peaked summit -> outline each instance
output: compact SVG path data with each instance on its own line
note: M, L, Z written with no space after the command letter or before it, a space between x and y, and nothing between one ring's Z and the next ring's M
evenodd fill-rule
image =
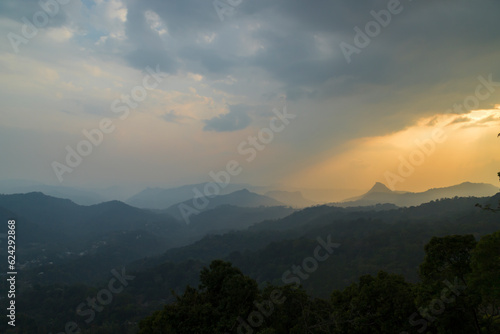
M376 193L392 193L392 191L384 184L380 182L376 182L374 186L367 192L367 194Z

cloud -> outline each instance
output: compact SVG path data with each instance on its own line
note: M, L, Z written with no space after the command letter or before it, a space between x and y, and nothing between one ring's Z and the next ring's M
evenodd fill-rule
M229 105L230 112L229 113L221 115L205 121L204 131L228 132L240 130L245 128L251 124L252 120L248 114L250 108L245 105Z
M275 85L285 91L289 100L322 99L365 91L367 85L393 87L400 90L422 85L437 85L453 79L453 70L461 65L463 71L470 71L482 55L473 50L488 48L499 42L499 35L484 27L494 26L500 3L491 1L480 6L467 2L456 3L452 16L444 1L428 2L402 2L403 12L393 16L390 24L381 31L360 54L353 54L353 64L347 64L339 46L341 42L353 43L355 25L362 28L373 18L369 12L387 9L387 0L367 2L325 2L311 3L298 0L280 1L243 1L236 9L236 14L223 22L219 20L211 2L197 0L175 1L145 0L140 2L127 0L126 40L122 44L124 58L133 67L141 70L148 65L160 64L166 73L190 72L203 74L213 80L220 80L230 74L238 80L249 75L252 80L272 79ZM164 36L151 27L151 17L155 17L155 24L164 26ZM211 36L210 43L205 43L206 36ZM476 66L474 76L482 70ZM476 46L464 49L464 44ZM444 63L436 59L448 59Z
M42 18L43 14L36 14L39 12L45 13L40 4L46 1L30 0L26 0L22 1L0 1L0 17L8 18L19 22L20 27L23 23L22 18L26 17L28 21L33 22L33 17L35 14L40 21ZM54 16L51 16L45 27L58 27L68 22L70 19L67 15L65 10L72 5L71 4L59 5L56 7L50 5L48 10Z
M191 117L182 115L174 110L170 110L172 111L167 112L161 116L163 120L167 121L165 122L180 124L183 120L190 119L191 119Z
M498 144L494 139L498 131L492 126L485 126L484 122L495 122L498 126L500 109L471 111L462 116L454 114L448 114L433 115L424 119L417 120L410 126L399 131L379 136L360 138L343 144L347 149L342 152L332 151L322 162L310 164L299 173L289 176L288 182L303 182L309 179L309 183L319 187L326 183L335 184L341 187L350 187L354 185L368 187L378 178L387 183L385 175L387 171L395 173L402 158L408 159L410 156L419 154L424 157L422 163L413 165L415 173L405 178L404 183L397 186L398 190L405 190L409 188L425 190L433 186L443 186L455 184L465 176L472 179L486 177L491 180L495 177L495 173L489 175L478 175L472 172L479 165L489 163ZM469 172L465 174L461 168L466 168Z
M154 66L159 65L163 72L171 74L175 74L179 68L175 53L175 49L167 48L167 44L163 38L153 26L152 28L150 20L152 16L159 20L159 16L154 12L136 5L127 10L126 33L128 40L124 42L125 53L124 58L134 68L141 70L148 66Z
M21 52L16 56L7 38L0 45L0 96L5 106L1 113L5 125L49 132L61 129L80 138L82 129L94 127L100 117L117 117L110 108L111 102L141 83L147 66L169 74L141 105L140 109L131 109L131 118L119 123L119 129L136 127L139 134L143 130L176 144L186 138L201 148L176 152L178 145L172 145L172 153L178 165L179 179L189 180L200 175L188 174L183 166L188 164L204 170L201 154L213 155L215 165L227 158L221 154L233 149L230 139L239 140L244 128L268 126L277 100L284 96L292 113L298 116L291 127L286 129L253 167L263 170L257 177L274 181L342 153L346 144L361 138L383 136L411 127L418 118L427 121L421 126L434 127L439 119L430 116L443 114L475 93L479 76L487 77L491 73L494 81L499 82L500 35L496 31L500 1L400 1L404 8L359 54L354 54L352 63L348 64L339 46L340 42L353 43L356 25L362 29L373 18L370 12L387 9L388 0L358 1L244 0L235 9L235 14L221 22L211 1L201 0L166 1L162 0L71 0L26 44L20 44ZM14 1L0 1L0 31L4 37L10 32L21 34L23 16L31 19L41 8L38 0ZM473 134L474 127L495 125L496 118L490 115L483 118L447 118L449 129L464 125ZM489 98L481 102L477 109L488 109L500 100L500 90L496 85ZM150 179L164 175L164 165L152 163ZM123 129L109 138L109 143L123 144ZM362 167L362 162L372 163L362 156L352 156L353 166ZM140 153L145 160L149 151L141 148L130 155ZM25 157L12 155L11 160L25 163ZM269 167L273 154L281 163ZM122 174L126 180L143 176ZM214 136L213 132L224 132L224 136ZM62 146L72 143L61 138ZM52 158L60 152L47 152ZM107 144L95 151L106 151ZM96 166L96 170L105 170L106 166ZM367 172L366 177L372 179L374 174ZM347 173L343 180L352 180ZM137 139L130 134L131 143ZM352 172L347 164L346 173Z

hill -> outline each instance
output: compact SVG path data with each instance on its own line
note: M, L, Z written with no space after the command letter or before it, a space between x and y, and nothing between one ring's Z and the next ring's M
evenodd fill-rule
M214 259L223 259L231 262L259 283L269 282L282 286L291 277L284 274L293 272L292 278L301 277L300 282L309 294L328 299L334 289L341 289L358 280L361 275L374 274L382 270L401 275L411 282L418 282L418 266L424 258L424 246L433 236L471 234L477 238L500 229L497 214L475 207L476 203L499 203L500 193L492 198L456 198L433 201L419 206L403 208L387 205L342 208L322 205L298 211L281 219L263 221L246 230L235 231L220 235L209 235L190 245L168 249L162 255L150 255L139 252L155 248L158 240L155 234L140 231L110 232L94 238L85 255L75 254L52 264L45 263L34 268L23 267L18 283L24 289L18 300L20 317L28 317L32 323L50 330L54 327L63 328L66 321L74 315L75 306L89 296L93 296L109 282L111 268L127 267L126 272L134 277L124 292L116 296L111 307L106 308L99 321L92 324L92 331L121 332L105 330L112 324L136 324L137 320L175 300L170 291L181 295L189 284L196 287L200 270ZM340 244L331 254L313 267L309 266L320 245ZM102 207L92 208L105 214L113 206L129 210L121 203L111 203ZM296 270L309 265L307 272ZM69 317L60 317L61 312L66 312ZM212 212L226 209L222 205ZM81 285L74 282L92 284L96 286ZM138 260L137 255L149 256Z
M377 182L368 192L363 195L354 198L350 198L335 204L341 206L362 206L388 203L400 206L414 206L435 200L444 198L463 197L488 197L498 193L500 189L490 184L465 182L461 184L448 187L430 189L424 192L419 192L415 193L411 192L392 191L381 183Z
M242 207L223 205L203 212L192 219L192 225L187 225L165 212L157 212L136 208L119 201L113 201L87 206L79 205L67 199L57 198L36 192L26 194L0 195L0 218L4 221L15 219L18 234L16 259L23 270L33 270L24 275L27 279L37 277L38 282L62 282L67 283L96 281L106 275L111 265L123 265L143 257L162 253L171 248L183 246L197 241L208 233L217 234L244 229L263 220L284 218L295 210L284 206L267 207ZM264 204L269 201L263 196L250 194L238 191L234 197L240 201L247 201L251 205ZM3 244L7 231L7 224L3 224L0 230L0 244ZM0 269L6 269L7 262L0 264ZM44 276L37 276L42 271ZM90 265L94 270L88 271Z
M134 195L125 201L127 203L133 206L141 208L156 209L162 210L163 209L167 209L174 204L189 200L195 196L193 189L203 189L206 183L199 183L201 184L184 185L179 187L169 188L148 188ZM221 194L228 194L235 191L243 189L245 185L229 184L223 189L221 189Z
M193 198L171 206L165 211L178 219L184 219L184 217L181 210L193 212L196 212L195 215L201 212L212 209L222 205L227 205L243 207L262 207L285 206L284 204L270 197L251 192L247 189L242 189L226 195L220 195L212 197Z

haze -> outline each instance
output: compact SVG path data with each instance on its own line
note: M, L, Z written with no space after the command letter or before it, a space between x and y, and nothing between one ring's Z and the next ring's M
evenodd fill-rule
M392 184L395 190L421 191L433 187L448 186L466 181L496 183L499 162L497 133L500 120L500 36L497 27L500 5L499 1L455 1L451 11L444 1L402 1L386 23L361 47L355 44L357 26L364 32L366 24L375 20L373 13L388 9L388 1L281 1L243 0L230 12L219 13L210 0L163 1L73 0L52 9L54 15L27 38L23 33L23 16L33 23L33 15L42 10L36 0L24 1L1 1L0 6L0 153L0 179L27 179L54 185L103 187L114 185L171 186L209 181L209 172L225 170L229 161L237 161L242 169L230 182L280 186L297 189L368 189L377 181L389 184L388 175L397 175L402 159L416 158L413 171ZM107 130L77 166L57 175L53 162L66 165L67 146L75 150L80 142L87 139L83 132L103 127ZM417 143L429 143L437 129L441 139L423 149ZM127 104L124 99L133 93L138 98ZM357 49L346 55L345 44ZM255 136L259 142L252 145L249 136ZM281 120L276 113L291 115Z

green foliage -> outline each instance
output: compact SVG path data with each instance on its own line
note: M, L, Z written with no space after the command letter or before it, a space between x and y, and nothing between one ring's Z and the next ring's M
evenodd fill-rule
M331 333L334 329L334 322L331 317L333 311L327 301L310 298L303 289L288 285L279 287L268 285L260 291L255 281L243 275L239 269L233 267L227 262L217 260L212 262L208 268L203 268L200 274L200 284L198 289L187 287L183 295L177 297L175 303L165 306L162 311L158 311L140 322L140 334L150 334L163 333L167 334L200 333L229 333L254 332L263 334L314 333Z
M476 241L473 235L454 235L443 237L433 237L425 247L426 255L424 261L420 266L420 275L423 283L439 281L445 279L453 279L455 276L465 284L465 276L471 272L470 263L471 251L476 246Z
M165 306L163 310L140 322L140 334L165 333L223 333L231 330L239 317L249 313L253 306L252 302L257 298L258 289L255 281L243 275L239 269L233 267L230 263L222 261L213 261L208 268L203 268L200 274L200 287L196 289L188 286L182 296L176 296L176 302Z
M498 319L500 256L500 231L481 239L478 244L472 235L456 235L432 238L425 248L426 254L420 269L422 281L417 284L408 283L403 276L380 271L376 276L364 275L356 282L342 290L335 290L329 300L313 299L302 289L292 285L278 286L268 285L261 290L257 289L255 281L247 277L229 263L218 260L212 262L209 268L202 269L200 275L200 285L198 289L188 287L183 296L178 296L176 302L140 322L141 334L172 333L256 333L260 334L323 333L355 334L424 332L429 333L498 333L499 325Z
M83 239L75 246L88 248L90 241L100 243L94 254L51 259L53 264L24 270L19 277L18 314L19 324L14 331L0 323L0 333L59 333L67 321L76 320L82 333L137 333L140 320L145 333L202 333L206 329L212 333L234 333L260 305L269 306L272 291L278 291L287 301L283 303L272 303L272 311L259 326L253 327L254 333L362 333L373 323L373 332L399 332L406 330L413 334L425 324L427 331L434 333L478 333L478 328L485 333L498 333L498 257L497 238L484 238L475 246L475 239L498 230L498 215L474 208L477 198L457 198L431 202L417 207L380 211L336 208L324 206L306 209L281 220L264 222L249 231L233 232L222 235L211 235L191 245L169 250L161 256L147 258L132 264L128 262L150 250L169 246L158 242L153 233L138 230L110 232L89 240ZM88 325L76 311L77 306L107 285L110 268L124 266L137 277ZM342 245L301 282L303 290L282 285L282 274L312 255L318 245L317 238L329 236ZM42 245L29 242L20 248L20 260L24 257L23 253L40 254ZM41 255L65 253L67 245L55 243ZM446 299L454 301L444 303L444 312L432 312L431 307L438 308L444 290ZM410 282L419 282L418 267L422 262L420 282L416 285L396 279L403 277ZM327 297L336 289L339 299L314 299ZM458 294L451 292L445 281L457 286ZM268 287L257 289L257 283L270 282ZM105 207L92 209L101 216ZM5 282L0 282L0 290L5 291ZM73 285L81 279L87 285ZM168 238L177 238L179 234L175 232ZM376 274L381 270L394 274ZM53 284L55 279L63 284Z
M354 283L342 291L334 291L331 297L331 301L338 329L340 333L355 333L359 334L384 333L397 333L403 330L409 330L408 316L416 311L413 301L414 299L414 293L411 284L406 282L402 276L391 274L381 271L375 277L368 275L363 276L359 279L359 283Z
M481 302L478 308L485 327L485 332L492 333L500 333L500 231L492 234L484 236L479 242L473 251L471 261L472 273L469 275L470 287L479 294L481 298Z

